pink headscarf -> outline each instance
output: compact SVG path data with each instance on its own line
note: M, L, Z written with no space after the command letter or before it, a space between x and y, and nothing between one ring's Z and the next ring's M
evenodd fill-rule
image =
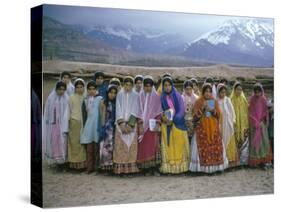
M154 87L151 93L147 93L143 90L140 92L139 97L139 106L138 117L142 119L143 123L144 134L148 129L149 127L149 119L153 119L157 117L162 112L161 101L160 97L157 93Z
M249 107L249 111L250 123L255 126L255 134L252 142L254 146L256 149L257 151L260 147L260 145L262 137L262 129L260 125L262 121L266 121L268 119L268 115L267 102L262 85L257 83L253 86L261 88L262 94L262 95L258 97L253 93L249 101L250 102Z

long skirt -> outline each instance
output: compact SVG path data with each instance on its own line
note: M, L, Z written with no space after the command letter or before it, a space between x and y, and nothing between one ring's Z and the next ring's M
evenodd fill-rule
M106 170L109 171L113 169L113 139L111 135L110 137L108 137L102 141L100 143L100 167L102 170Z
M123 174L134 173L139 172L136 161L137 161L137 145L138 147L137 140L137 133L135 133L135 136L129 148L126 143L122 140L121 136L121 132L117 129L116 128L115 135L115 140L113 154L113 160L114 164L113 171L116 174L120 174L125 173Z
M192 139L191 144L191 160L189 168L191 172L199 172L212 173L218 171L222 171L226 168L228 167L228 160L226 154L224 143L222 141L223 147L223 163L219 165L201 166L200 164L200 160L198 152L197 144L196 139L196 133L195 133Z
M188 171L189 161L189 145L187 131L184 131L177 128L173 125L170 134L169 144L168 145L167 134L167 125L162 123L161 128L162 135L161 144L161 164L160 171L163 173L170 173L174 174L186 172Z
M69 127L69 131L68 150L68 159L70 168L79 169L81 169L86 168L86 150L85 145L80 144L80 137L81 125L81 121L75 120L76 119L71 119L70 122Z
M138 144L138 150L137 161L138 167L143 169L155 167L159 165L161 161L160 144L160 132L153 132L148 129L144 134L142 140Z
M45 157L49 165L50 164L61 164L67 161L67 142L66 138L61 132L60 125L58 124L54 124L50 126L50 132L51 136L48 144L47 145L46 151L45 153Z
M235 135L231 136L230 140L227 146L226 151L227 158L229 163L229 167L234 167L239 165L239 161L238 152L235 139Z
M253 143L253 139L252 139L255 135L255 128L251 127L250 130L250 135L249 154L249 165L252 166L268 163L270 163L272 159L272 155L270 143L268 135L268 132L265 124L262 124L261 129L262 127L262 134L260 144L258 149L256 149Z

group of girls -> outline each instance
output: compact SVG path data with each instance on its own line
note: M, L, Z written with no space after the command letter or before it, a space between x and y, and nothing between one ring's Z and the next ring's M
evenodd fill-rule
M199 172L212 173L232 167L243 165L269 167L272 161L272 145L269 134L272 127L270 116L270 109L261 84L257 83L253 88L253 93L249 99L245 97L241 82L236 82L233 86L230 97L227 96L228 89L227 80L222 80L216 86L212 78L207 78L200 90L198 82L195 78L185 81L183 85L183 93L176 89L171 75L165 74L161 79L161 83L156 91L154 79L150 76L125 77L122 85L119 79L113 78L106 84L103 72L97 71L93 79L86 84L83 79L77 78L72 85L70 72L63 72L60 79L47 99L45 104L43 126L43 145L44 159L50 164L67 164L72 169L85 170L89 173L100 171L122 175L141 172L156 174L176 174L189 172Z

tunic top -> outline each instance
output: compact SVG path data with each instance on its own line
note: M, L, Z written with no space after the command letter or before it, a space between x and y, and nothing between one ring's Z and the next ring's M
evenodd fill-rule
M98 143L99 141L99 130L101 126L100 121L100 117L99 110L100 102L102 98L101 96L97 96L95 97L89 97L85 98L83 104L82 109L86 114L86 118L84 128L81 135L80 143L83 144L88 144L93 142Z

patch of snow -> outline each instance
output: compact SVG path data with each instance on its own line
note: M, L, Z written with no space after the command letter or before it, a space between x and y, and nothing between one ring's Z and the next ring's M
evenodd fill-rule
M149 34L145 33L144 36L149 39L160 37L165 35L165 33L153 34Z
M194 43L205 40L214 45L220 44L220 43L228 45L230 40L232 35L237 34L249 40L258 47L263 47L257 40L262 40L264 44L268 45L273 46L273 26L270 22L252 18L236 18L234 19L230 19L226 21L219 26L208 32L199 37L190 43ZM242 49L247 47L243 46Z

